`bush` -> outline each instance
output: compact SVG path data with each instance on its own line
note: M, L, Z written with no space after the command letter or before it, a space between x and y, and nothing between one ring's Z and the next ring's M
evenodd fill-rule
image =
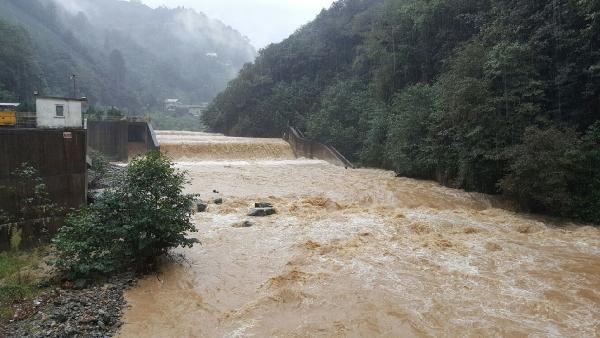
M431 117L434 111L434 104L435 90L431 86L419 84L409 87L394 97L392 105L392 112L389 122L389 129L385 155L391 162L395 171L400 174L413 177L428 178L433 177L434 162L428 137Z
M553 127L542 129L531 127L526 130L523 139L523 143L513 147L507 151L510 162L507 175L498 184L507 195L514 197L528 209L535 211L543 211L558 215L565 215L572 211L574 199L571 189L572 183L577 180L576 173L577 160L581 153L581 142L576 132L570 128L563 131Z
M186 237L186 232L197 231L191 221L191 207L194 196L183 194L183 188L186 181L184 173L176 171L169 160L157 151L133 160L124 173L119 186L104 193L96 203L69 215L53 241L56 246L58 258L53 263L66 272L68 278L78 278L117 272L132 268L141 271L151 268L159 256L176 247L190 247L198 241Z
M0 194L4 196L4 200L12 202L8 205L4 206L7 210L0 209L0 224L12 222L17 222L54 217L62 212L62 209L55 204L50 197L44 180L37 169L33 166L27 163L23 163L11 173L10 184L0 186ZM41 229L43 234L47 233L47 229Z
M91 160L91 166L88 171L88 184L89 188L99 188L101 185L101 181L104 177L108 171L109 163L108 159L101 153L95 150L88 150L88 154Z

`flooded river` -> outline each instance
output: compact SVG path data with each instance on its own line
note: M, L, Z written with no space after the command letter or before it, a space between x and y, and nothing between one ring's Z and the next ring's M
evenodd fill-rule
M347 170L318 160L296 159L288 145L281 140L233 138L210 134L162 132L159 136L162 150L174 159L180 168L188 171L191 179L188 189L207 200L222 196L224 205L210 205L208 212L194 215L199 232L192 234L203 243L191 249L178 249L181 259L165 264L160 272L143 280L126 295L129 305L125 313L121 337L426 337L434 336L463 337L499 336L508 337L600 337L600 229L562 223L500 209L493 198L442 187L435 183L395 177L392 172L368 169ZM278 210L278 215L251 220L246 214L253 202L272 202ZM237 226L247 219L256 225L245 229Z

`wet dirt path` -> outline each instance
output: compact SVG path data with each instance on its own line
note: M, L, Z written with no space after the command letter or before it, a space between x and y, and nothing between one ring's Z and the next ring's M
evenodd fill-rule
M161 133L159 137L164 148L190 175L189 191L201 194L203 198L224 197L224 205L210 205L208 212L193 216L199 231L194 235L203 243L191 249L176 250L185 259L165 264L159 274L148 277L126 295L129 303L120 337L350 337L459 336L463 337L502 336L510 337L547 336L598 337L600 331L600 229L556 222L495 208L491 197L440 187L437 183L395 177L391 172L367 169L347 170L320 161L295 159L286 144L279 140L237 139L207 134L181 133ZM268 218L251 219L245 215L255 201L272 201L279 213ZM255 227L239 228L234 225L246 220L254 221Z

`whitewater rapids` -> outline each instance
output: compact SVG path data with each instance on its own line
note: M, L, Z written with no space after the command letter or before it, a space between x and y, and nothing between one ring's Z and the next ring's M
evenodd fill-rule
M208 212L193 216L199 232L191 234L203 243L190 249L175 250L184 258L166 263L158 274L147 277L126 294L128 305L120 337L428 337L432 336L463 337L499 336L512 337L600 337L600 229L512 212L501 208L493 198L442 187L435 183L395 177L392 172L370 169L347 170L318 160L296 159L290 147L283 140L235 138L203 133L161 132L158 136L162 150L191 176L187 192L199 193L207 202L218 196L224 199L224 205L210 205ZM278 210L278 215L252 220L246 215L253 202L272 202ZM246 219L256 223L252 228L235 227Z

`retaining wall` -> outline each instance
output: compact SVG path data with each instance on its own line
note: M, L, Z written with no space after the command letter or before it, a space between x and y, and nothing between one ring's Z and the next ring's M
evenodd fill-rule
M9 187L14 184L14 178L10 175L25 162L37 168L46 186L51 200L59 207L66 210L78 207L86 203L87 183L86 148L87 150L86 131L82 129L0 129L0 186ZM22 242L24 246L37 241L37 226L40 220L19 223L11 226L5 225L0 225L0 249L6 249L10 244L10 239L15 230L21 232ZM14 196L3 189L0 193L0 208L10 213L14 212L17 207ZM43 220L51 233L59 227L60 219Z
M144 153L151 150L155 150L160 149L153 128L149 122L142 121L120 120L112 121L87 121L88 137L88 143L89 147L100 152L113 161L126 161L133 157Z
M349 161L332 146L325 145L316 141L305 138L300 131L292 127L290 127L284 132L283 137L291 146L296 157L303 157L311 159L318 159L323 160L335 165L350 168L354 168L353 164Z

